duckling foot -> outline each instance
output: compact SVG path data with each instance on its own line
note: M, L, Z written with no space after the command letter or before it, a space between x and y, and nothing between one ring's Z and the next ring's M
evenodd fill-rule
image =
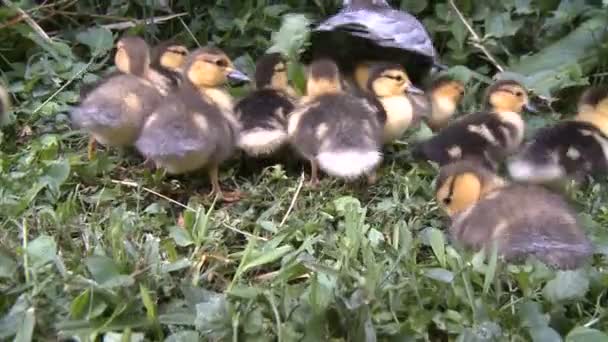
M316 161L311 160L310 162L311 166L311 175L310 179L308 183L308 186L314 189L318 188L319 184L318 171L318 165Z
M87 150L88 160L91 161L96 159L97 142L95 138L92 135L89 139Z
M219 183L219 174L218 176L219 171L217 166L212 166L209 170L209 176L211 181L212 189L208 196L209 199L214 199L216 195L220 195L217 197L224 202L230 203L235 202L239 200L243 197L243 194L238 191L230 192L223 192Z

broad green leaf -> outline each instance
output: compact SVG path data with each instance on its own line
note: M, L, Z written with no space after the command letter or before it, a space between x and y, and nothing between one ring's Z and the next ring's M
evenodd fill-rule
M194 244L194 241L187 230L181 227L177 226L172 226L174 227L169 228L171 238L173 238L176 244L181 247L186 247Z
M400 4L401 9L405 10L413 14L417 14L423 11L424 11L428 4L428 0L401 0L401 6Z
M196 314L195 325L197 330L202 334L211 338L225 336L230 333L230 324L227 325L230 321L227 310L227 304L225 296L222 294L207 291L207 295L204 300L196 304Z
M88 31L81 32L76 35L76 39L81 43L89 47L90 51L93 56L99 56L106 53L112 49L114 43L111 31L105 28L101 27L96 27L86 30Z
M132 277L121 274L117 266L112 259L104 256L94 255L87 258L85 262L89 271L96 282L105 287L111 288L131 285L134 281Z
M311 22L305 15L299 14L289 14L284 16L280 30L272 34L272 45L266 52L278 52L289 57L290 60L296 60L298 54L308 39L310 32L310 26Z
M0 251L0 278L8 278L8 279L12 278L16 275L15 273L17 269L17 264L11 257L6 254L1 250Z
M552 302L555 303L574 299L584 297L589 288L589 279L587 274L581 270L577 270L575 271L561 271L557 272L556 277L547 283L543 290L543 295Z
M274 262L280 259L285 255L289 253L295 249L290 245L286 245L267 251L261 252L259 256L247 261L243 267L242 272L245 272L254 268L270 263Z
M445 240L443 232L435 228L431 228L428 232L429 242L435 255L437 258L441 266L444 268L446 267Z
M148 289L142 284L140 284L140 295L142 299L142 301L146 310L147 317L150 322L155 322L157 319L156 305L151 297Z
M486 17L485 26L485 35L499 38L503 37L512 36L521 28L523 24L523 20L512 20L509 13L499 13L495 12Z
M593 329L582 327L578 327L571 331L567 336L565 342L603 342L608 341L608 334L595 329Z
M27 253L31 261L32 266L36 268L42 266L55 260L57 251L57 247L55 242L52 237L43 235L30 242L27 247Z

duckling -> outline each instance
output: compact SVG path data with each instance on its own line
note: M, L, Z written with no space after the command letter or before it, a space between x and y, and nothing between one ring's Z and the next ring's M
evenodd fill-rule
M519 181L534 183L547 183L569 179L580 183L588 176L604 174L608 171L608 88L591 88L584 92L579 101L578 107L579 113L575 119L560 122L554 125L538 130L534 136L524 147L508 164L508 169L512 178Z
M0 126L6 122L7 120L8 113L10 110L11 104L9 95L5 88L0 84Z
M540 186L516 184L509 184L504 180L478 162L463 160L444 166L441 170L436 185L436 197L438 202L451 219L450 234L453 239L465 247L477 250L485 248L488 253L497 242L498 254L508 261L517 262L531 255L550 266L560 269L572 269L581 267L593 252L593 247L579 224L576 214L562 197Z
M446 77L442 77L434 81L430 89L430 115L423 115L427 124L435 133L446 127L455 113L460 102L464 94L465 88L464 84L460 81Z
M238 146L248 155L253 157L260 156L267 156L277 151L287 142L286 117L294 108L294 98L290 95L295 93L288 84L287 65L280 53L272 53L262 56L256 64L255 81L257 89L238 102L235 108L236 115L241 124L242 128L238 142Z
M390 63L380 63L374 64L370 71L370 76L367 84L367 88L379 102L384 118L380 120L384 123L383 138L383 142L388 143L401 137L413 122L414 116L414 111L413 104L406 94L424 94L423 91L413 86L402 66L398 64Z
M164 42L157 45L151 50L150 71L147 76L148 80L152 82L165 94L174 89L178 86L182 79L181 70L188 54L188 49L184 46L175 44L171 42ZM120 70L115 70L98 81L81 85L80 90L80 96L81 102L94 89L99 86L104 82L113 77L122 73Z
M433 67L444 68L438 61L438 55L428 32L422 23L410 13L392 8L386 0L344 0L342 8L338 13L322 22L314 28L311 34L310 51L304 53L304 57L309 55L312 59L329 58L337 62L341 71L346 75L354 68L353 61L376 60L383 60L402 64L415 85L428 75Z
M377 110L366 100L344 92L342 88L338 67L333 61L326 59L321 59L313 62L308 70L307 94L288 118L288 134L292 145L299 154L311 163L311 177L310 184L314 186L318 183L318 168L330 175L347 179L354 179L367 174L370 184L374 181L376 167L380 164L382 157L381 150L382 127L378 119Z
M185 67L184 81L178 90L166 97L145 122L140 136L135 145L142 155L155 162L156 166L164 169L170 174L181 174L207 168L212 187L211 195L218 195L226 201L233 201L239 198L238 194L223 193L220 186L218 176L219 165L232 155L240 129L239 124L234 116L232 99L223 87L230 78L245 81L249 78L236 69L231 61L222 50L212 47L203 47L192 52Z
M71 118L76 125L88 131L90 135L88 150L88 156L90 160L94 159L96 144L119 147L132 145L136 140L138 136L146 118L161 101L162 95L160 90L150 79L151 74L149 50L145 41L137 37L123 37L117 44L117 51L115 57L115 63L119 73L114 75L103 81L82 100L81 104L71 111Z
M486 96L486 102L489 110L467 115L455 121L431 138L416 145L413 151L414 158L433 161L441 165L462 159L472 158L485 161L491 168L497 168L500 161L517 150L524 139L525 124L521 116L522 110L535 111L534 107L530 104L526 89L518 82L511 80L502 80L494 83L488 90Z

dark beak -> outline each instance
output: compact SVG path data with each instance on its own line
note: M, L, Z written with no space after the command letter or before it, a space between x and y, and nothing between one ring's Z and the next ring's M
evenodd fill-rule
M406 89L406 93L421 95L424 95L425 93L424 91L412 85L411 85Z
M527 103L524 105L524 109L528 112L533 113L537 113L539 112L537 108L533 105L531 103Z
M230 80L232 85L241 85L244 83L250 82L250 78L244 73L236 69L232 69L227 76L229 80Z

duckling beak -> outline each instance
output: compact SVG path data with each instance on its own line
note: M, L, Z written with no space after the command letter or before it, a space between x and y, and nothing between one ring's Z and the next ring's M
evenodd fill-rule
M250 82L250 78L244 73L236 69L231 69L228 74L227 77L231 80L240 83Z
M412 85L411 85L406 89L406 93L421 95L424 95L425 93L424 91Z
M524 106L524 109L528 112L533 113L537 113L539 112L537 108L537 107L530 103L526 103Z

